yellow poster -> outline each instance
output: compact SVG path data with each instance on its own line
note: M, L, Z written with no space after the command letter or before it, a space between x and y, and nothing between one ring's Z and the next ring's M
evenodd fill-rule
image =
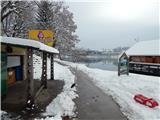
M52 31L48 30L30 30L29 33L29 39L36 40L37 40L49 46L53 46L54 42L54 33Z

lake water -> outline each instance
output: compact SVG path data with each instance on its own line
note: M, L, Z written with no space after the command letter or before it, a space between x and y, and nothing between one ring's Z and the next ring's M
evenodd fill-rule
M94 58L84 60L82 61L77 62L77 63L81 63L86 65L87 67L94 68L102 69L102 70L117 71L118 69L118 60L116 59L111 58L107 57L109 58L103 57L104 58L94 57L96 58L92 57ZM71 60L73 59L66 58L65 60L68 61L73 62L75 62Z
M88 65L86 66L92 68L96 68L104 70L117 71L118 69L118 67L116 63L114 65L114 63L110 61L104 61L106 62L103 61L99 61L101 62L87 63L82 63L84 64Z

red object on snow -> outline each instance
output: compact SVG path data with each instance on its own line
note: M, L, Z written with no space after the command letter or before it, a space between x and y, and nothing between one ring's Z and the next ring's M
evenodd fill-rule
M148 98L140 94L138 94L134 96L134 100L137 102L139 102L139 103L147 106L151 108L153 108L157 106L158 106L158 102L157 102L152 98Z

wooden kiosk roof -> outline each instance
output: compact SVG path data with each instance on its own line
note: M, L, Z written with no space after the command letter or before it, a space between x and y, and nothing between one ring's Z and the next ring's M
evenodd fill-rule
M46 45L38 41L28 39L16 38L10 37L6 37L0 36L0 42L5 44L20 45L18 46L32 47L38 49L42 51L46 51L46 52L58 54L60 52L58 50L52 47Z

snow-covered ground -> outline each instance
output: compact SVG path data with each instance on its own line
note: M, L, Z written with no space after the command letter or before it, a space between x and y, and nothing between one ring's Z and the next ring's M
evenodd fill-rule
M47 106L46 111L42 115L46 116L45 120L61 120L61 116L75 116L75 104L72 100L78 96L75 92L77 88L71 88L71 85L74 83L75 77L71 72L68 67L71 66L80 70L81 70L87 74L92 78L94 83L107 94L111 95L115 101L119 104L122 112L131 120L160 120L160 107L150 108L146 106L144 106L134 101L133 96L136 94L142 94L148 97L151 97L155 99L160 105L160 78L158 77L134 74L129 74L129 76L125 75L118 77L117 72L97 69L92 69L85 66L86 65L71 63L72 62L61 61L57 59L58 62L68 65L69 66L63 66L55 62L55 79L62 80L64 80L65 84L62 92ZM36 79L40 79L41 75L41 66L42 62L41 61L41 57L35 56L34 54L34 78ZM47 77L50 78L50 60L48 59L47 69L48 69ZM7 113L2 111L0 115L4 115ZM54 116L52 117L47 117L49 116Z
M55 64L55 72L56 70L55 79L57 79L64 80L65 84L63 88L63 92L60 94L47 106L46 111L44 114L45 115L50 115L67 116L67 115L70 116L74 117L75 115L74 111L75 111L76 107L75 109L75 104L72 100L79 96L75 93L76 89L75 88L71 88L71 86L74 82L75 77L73 75L70 71L68 67L65 67L56 63Z
M3 120L12 120L10 118L10 114L9 114L5 111L0 110L0 114L1 120L3 117Z
M90 76L95 84L97 86L101 89L107 94L111 95L115 101L119 104L122 112L131 120L160 120L160 108L159 106L154 108L153 109L135 102L133 98L135 94L142 94L148 97L151 97L155 99L160 105L160 78L158 77L149 76L143 75L133 74L129 74L129 76L125 75L118 77L117 72L111 71L102 70L98 69L93 69L89 68L84 65L80 64L74 64L74 63L57 60L56 61L66 64L70 66L75 67L80 70L81 70Z
M60 120L62 119L61 116L69 116L74 117L76 116L75 112L76 106L75 108L75 104L72 100L79 96L75 93L76 89L75 87L73 88L71 88L71 85L74 83L75 77L71 72L67 66L63 66L57 63L55 63L54 66L55 76L55 80L62 80L66 83L65 84L63 88L63 91L46 107L46 111L42 114L45 116L46 116L45 120ZM34 77L35 79L39 79L41 78L42 68L42 61L40 56L35 55L33 56L34 60ZM50 79L50 59L47 59L47 78ZM47 117L48 116L55 116L53 117Z

